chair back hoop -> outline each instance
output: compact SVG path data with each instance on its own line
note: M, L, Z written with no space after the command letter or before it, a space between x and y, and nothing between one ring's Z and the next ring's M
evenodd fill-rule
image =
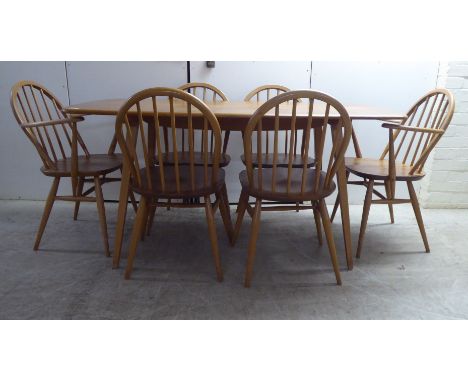
M437 88L429 92L418 100L409 110L406 117L400 124L403 126L418 128L418 131L399 130L397 129L389 131L389 142L382 153L380 159L388 159L390 163L388 168L394 167L396 159L403 164L411 166L409 174L418 174L422 172L425 163L430 153L442 136L448 127L453 116L455 105L453 94L446 89ZM419 130L428 128L427 132ZM389 174L390 178L394 178L393 174Z
M206 102L211 101L211 102L222 101L228 101L227 96L219 89L213 85L207 83L197 82L190 82L192 83L187 83L179 87L180 90L184 90Z
M13 113L18 123L26 135L34 145L42 161L45 169L55 169L57 160L69 158L73 156L73 130L76 129L76 124L63 110L61 103L53 93L37 82L27 80L18 82L12 87L10 95L10 102ZM77 147L81 148L86 157L90 155L78 131L76 131ZM78 149L75 154L78 155Z
M203 184L218 182L219 163L221 152L221 130L217 118L203 101L191 94L179 89L162 87L156 87L143 90L133 95L121 108L117 116L115 125L117 140L124 156L124 165L130 168L131 180L132 184L144 192L152 193L154 184L158 184L162 192L171 187L171 182L175 184L175 189L178 193L182 192L187 181L192 191L199 184L200 168L203 169ZM195 155L195 147L203 160L203 165L196 166ZM163 144L164 130L168 131L168 146ZM187 168L189 179L184 178ZM148 131L143 128L146 122Z
M350 117L344 106L335 99L327 94L311 90L295 90L282 93L272 98L261 105L250 118L244 133L244 151L249 187L263 187L263 174L264 170L262 162L265 154L273 165L267 171L271 172L271 189L275 192L275 182L286 181L286 193L297 193L300 186L300 194L311 189L311 184L314 192L330 189L333 178L339 168L343 163L344 155L350 140L352 128ZM284 156L287 160L287 167L279 168L278 163L278 158L283 148L279 146L278 137L281 129L285 135ZM315 160L315 170L308 169L307 162L309 151L313 151ZM271 130L273 134L272 142L262 138L262 132L266 129ZM327 135L331 135L332 139L329 155L325 155L326 139ZM298 154L302 158L302 168L293 168L293 162ZM297 111L299 100L306 101L301 104L302 113L298 118ZM297 180L300 174L300 185L291 186L294 176ZM298 141L301 146L299 153L297 153ZM257 159L254 164L252 157L254 153ZM302 137L297 134L301 129ZM256 144L252 143L255 136ZM331 134L326 134L329 129ZM307 110L307 116L303 111Z
M264 85L258 87L254 89L245 96L244 101L249 102L255 97L255 102L260 102L262 99L262 95L264 95L267 101L273 97L280 94L291 90L285 86L279 85Z

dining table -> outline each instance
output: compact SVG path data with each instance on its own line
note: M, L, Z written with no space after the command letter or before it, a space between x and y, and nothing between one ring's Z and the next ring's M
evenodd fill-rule
M228 133L232 131L242 132L247 125L248 121L258 108L262 102L248 101L218 101L214 102L205 102L217 118L222 130ZM352 243L351 239L346 170L344 160L337 172L337 183L340 205L342 227L346 260L348 271L353 269ZM122 178L120 190L113 259L113 267L117 269L119 265L128 203L130 180L130 172L124 163L122 170ZM71 105L63 109L66 113L77 116L116 116L126 101L125 99L102 99ZM352 121L363 120L400 121L405 118L404 114L387 110L383 108L363 105L348 105L344 104ZM307 120L309 108L306 102L297 103L296 114L297 123ZM286 124L291 117L292 103L281 105L280 116ZM187 107L182 104L174 103L175 112L178 117L182 118L187 116ZM169 102L158 101L158 114L163 117L165 113L169 115ZM351 138L355 153L358 158L362 156L359 144L353 129ZM314 114L314 125L320 125L323 121L324 111L316 110ZM328 124L333 128L339 124L338 115L331 112L328 119ZM141 104L143 114L152 115L152 105ZM113 138L109 151L114 151L118 142ZM340 134L335 134L335 139L341 139Z

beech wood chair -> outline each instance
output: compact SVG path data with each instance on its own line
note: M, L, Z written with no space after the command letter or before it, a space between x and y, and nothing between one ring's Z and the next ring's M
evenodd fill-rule
M215 116L204 102L191 94L179 89L157 87L140 91L130 98L121 108L116 119L116 133L118 142L124 156L125 165L130 169L130 181L131 189L140 195L140 202L131 235L129 254L124 278L129 279L132 271L138 243L143 235L152 208L167 206L169 202L160 201L184 199L182 203L170 202L173 208L205 207L212 252L218 281L222 281L223 276L219 254L214 214L219 207L228 239L232 242L232 225L225 182L225 171L219 167L221 152L221 129ZM174 104L183 102L188 114L183 117L175 115ZM169 102L169 115L160 115L157 108L163 102ZM201 142L199 152L203 160L202 164L195 162L195 149L197 141ZM167 150L163 149L165 128L170 128L170 138ZM165 156L169 151L173 156L174 162L166 162ZM149 105L151 112L142 113L142 103ZM185 153L187 162L179 162L179 152ZM144 121L150 121L147 134L144 129ZM137 147L141 148L143 159L137 157ZM210 198L213 194L217 197L213 205ZM203 196L204 203L194 202ZM181 130L186 130L183 135Z
M243 101L253 101L254 97L256 102L267 101L277 95L290 91L290 89L284 86L278 85L265 85L258 87L247 94ZM292 166L295 168L302 168L303 164L302 162L304 157L301 152L304 150L304 143L303 139L298 139L298 132L296 129L295 136L295 142L296 144L293 151L293 159ZM268 142L273 133L272 131L267 130L263 132L266 143L266 150L261 159L264 167L272 167L272 157L268 151L269 147ZM284 152L278 152L277 165L279 167L288 167L289 159L287 154L288 136L287 130L284 136ZM314 161L312 157L307 156L307 167L314 167ZM253 165L255 166L259 163L255 154L252 158ZM241 155L241 159L245 166L245 155ZM297 102L301 102L300 98Z
M74 220L77 219L79 208L81 202L96 202L98 211L103 242L106 256L110 256L104 202L101 186L105 183L117 181L121 178L113 178L106 176L122 167L122 155L112 152L105 154L90 154L77 128L77 123L84 118L67 115L63 110L62 105L52 92L34 81L20 81L12 87L10 101L13 113L18 123L37 151L43 163L41 170L43 174L54 179L49 193L35 241L34 250L38 249L52 208L55 200L71 201L75 203ZM72 195L56 195L62 178L71 178ZM83 192L84 183L91 183L91 187ZM88 196L94 192L95 196ZM78 155L81 149L82 155Z
M227 97L221 90L210 84L206 83L193 82L191 83L186 83L178 88L193 95L205 102L209 101L214 102L228 101ZM226 154L230 131L226 131L224 134L223 146L219 164L220 167L225 167L229 164L231 160L230 156ZM164 142L166 150L166 154L164 156L166 163L173 163L174 159L173 154L168 147L169 144L168 139L168 129L164 128ZM195 165L203 166L204 162L203 156L200 151L194 151L194 157ZM178 152L178 159L180 164L188 164L189 160L186 152ZM208 160L210 163L212 159L209 156ZM181 134L185 134L183 130ZM213 140L211 136L211 143Z
M179 89L183 90L199 98L204 102L210 101L211 102L229 101L227 97L221 90L210 84L198 82L190 82L192 83L187 83L179 87ZM224 131L224 137L223 148L219 165L221 167L225 167L229 164L231 160L230 156L226 154L230 133L230 131ZM164 136L164 141L166 153L163 156L167 164L174 163L173 153L168 150L169 140L168 129L166 126L163 130ZM194 151L194 157L195 165L199 166L203 166L203 156L200 151ZM179 152L178 155L179 164L188 164L189 160L186 152ZM147 235L149 235L153 221L150 221L147 228ZM170 200L166 208L169 210L171 205ZM212 159L209 155L208 160L211 164ZM185 134L183 130L181 134ZM211 141L213 142L212 136Z
M246 168L239 176L242 187L239 210L234 233L234 243L238 236L249 197L255 198L255 207L253 213L244 285L250 288L259 227L261 211L270 209L280 211L285 209L281 207L262 207L262 201L266 200L283 202L290 201L300 203L311 200L313 206L316 226L320 231L320 220L322 220L337 284L341 284L340 273L332 231L325 200L336 188L333 178L343 162L345 152L350 140L352 126L348 113L338 101L326 94L309 90L296 90L280 94L261 105L249 120L244 136L244 151ZM302 124L303 134L302 167L293 167L297 135L296 108L300 98L309 102L307 122ZM281 128L289 132L289 139L286 143L287 167L279 166L278 161L280 150L278 136ZM287 102L292 102L290 125L280 127L279 106ZM267 167L263 166L262 155L270 144L272 160L271 165ZM314 152L315 168L309 168L306 158L310 147ZM333 141L329 156L323 154L327 136L331 136ZM270 129L274 132L272 142L268 142L262 138L264 129ZM274 110L274 116L265 117L265 114ZM258 165L254 165L253 158L259 158ZM333 121L333 128L327 127ZM253 144L253 135L257 143Z
M391 223L394 223L393 204L411 203L425 247L426 252L430 252L428 241L416 193L412 183L425 177L423 169L425 163L430 153L447 129L453 116L455 104L454 98L451 92L445 89L436 89L429 92L418 100L409 110L406 117L400 124L387 122L382 124L382 127L388 129L389 141L379 159L362 158L360 154L357 158L345 158L346 170L348 179L351 173L363 179L358 181L348 181L348 184L365 186L366 190L356 257L360 258L371 204L388 204ZM396 182L406 182L410 199L396 198L395 194ZM337 196L332 215L333 220L340 202ZM382 185L385 189L385 195L374 188ZM377 196L377 201L372 198L373 194Z
M258 103L267 101L273 97L286 92L290 91L290 89L281 85L270 85L258 86L245 96L244 101L248 102L252 101ZM293 160L292 164L293 168L301 168L303 165L302 161L303 157L302 152L304 148L304 143L302 139L298 139L298 132L296 129L295 136L296 147L294 147ZM273 133L272 131L266 130L263 132L266 143L266 149L261 159L263 167L272 167L272 156L269 150L269 145L268 143ZM284 135L284 152L279 152L276 165L279 167L288 167L289 159L287 154L288 136L287 130ZM307 157L307 167L314 167L314 159L308 156ZM259 164L255 153L252 158L252 161L254 168ZM251 217L252 216L253 210L249 203L247 207L247 211ZM244 153L241 157L241 161L246 165ZM293 208L298 212L300 208ZM301 102L300 98L297 102ZM299 206L298 202L295 206Z

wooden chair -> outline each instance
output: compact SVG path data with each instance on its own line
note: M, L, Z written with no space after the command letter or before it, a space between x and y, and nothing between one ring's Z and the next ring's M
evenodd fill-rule
M125 274L126 279L130 278L138 243L144 232L151 209L168 204L160 200L184 199L190 203L170 203L175 208L205 207L211 245L218 281L222 281L223 276L219 254L214 214L219 207L228 238L232 243L232 225L225 182L225 171L219 167L221 152L221 131L217 119L204 102L193 95L179 89L165 88L154 88L141 91L132 96L121 108L116 119L116 133L118 142L124 155L125 164L130 170L131 176L130 180L131 188L141 196L131 236L130 247ZM164 126L170 126L168 145L175 161L167 163L164 156L163 142ZM200 141L200 154L204 160L202 165L195 163L195 148ZM179 163L179 151L187 154L188 162ZM186 112L187 116L176 115L175 108L182 106ZM159 114L158 109L165 102L169 112ZM137 156L138 146L144 155L141 161ZM144 130L144 121L149 121L147 134ZM193 200L203 197L204 203L197 203ZM217 195L214 204L210 201L213 194ZM148 105L143 113L142 104Z
M242 187L240 203L234 234L234 242L237 238L248 203L249 196L255 198L255 206L253 214L244 285L248 288L251 283L261 211L266 209L285 210L281 207L262 207L262 201L266 200L275 201L312 202L317 230L321 229L318 223L322 220L337 283L341 284L340 273L331 226L324 198L333 193L336 187L333 178L343 162L344 155L350 139L352 126L348 113L340 103L326 94L309 90L297 90L283 93L269 100L259 107L248 122L244 137L244 150L246 169L239 174ZM288 162L287 167L279 167L278 160L280 149L278 139L280 128L290 132L286 147ZM302 167L293 167L296 133L298 129L303 129ZM301 99L309 100L307 121L296 119L297 102ZM286 102L292 102L290 123L286 126L279 116L279 107ZM270 144L272 166L265 167L261 159ZM314 150L316 168L308 167L306 159L310 147ZM333 141L330 155L324 156L324 149L327 135L331 135ZM273 130L273 142L268 142L262 138L264 129ZM256 167L253 162L253 157L261 158ZM330 134L327 133L329 123L333 125ZM252 143L254 135L256 139L256 144ZM270 116L264 117L270 111Z
M271 97L290 91L289 88L279 85L263 85L249 92L243 100L247 102L251 101L255 98L256 102L268 101ZM293 160L292 164L293 168L301 168L303 165L302 161L304 156L302 154L304 147L304 141L297 138L298 131L296 130L295 140L296 144L293 151ZM264 131L264 138L266 141L266 147L267 149L262 158L262 163L264 167L272 167L272 158L268 151L268 142L273 133L272 131ZM277 165L279 167L287 167L289 162L288 156L286 153L286 148L288 144L288 135L287 132L284 136L284 152L278 152ZM314 167L314 159L308 156L307 157L307 167ZM252 159L253 166L255 166L259 163L255 154ZM241 155L241 159L245 166L245 155Z
M228 99L223 92L211 84L205 83L192 82L183 85L178 88L192 94L200 99L204 102L210 101L211 102L215 102L228 101ZM231 160L230 156L226 154L230 131L226 131L224 134L223 148L219 164L220 167L225 167L229 164ZM168 148L168 129L164 128L164 141L167 154L163 155L166 163L173 163L174 161L173 153ZM202 166L204 163L201 151L194 151L194 157L195 165ZM190 159L186 157L187 153L179 152L178 155L179 164L187 164ZM212 159L209 156L208 160L210 163ZM184 134L183 130L181 134ZM212 136L211 141L213 142Z
M430 252L429 246L419 205L413 182L420 180L425 176L423 169L425 163L430 153L445 132L452 118L455 104L453 95L447 89L436 89L429 92L415 103L409 110L406 117L400 124L394 123L383 123L382 127L388 129L389 137L389 142L384 149L379 159L363 158L345 158L347 177L351 173L361 178L360 182L348 180L348 184L361 185L367 189L365 197L356 257L360 257L371 204L388 204L391 222L394 223L393 204L411 203L415 214L426 252ZM395 193L396 182L406 182L410 199L396 198ZM337 196L332 216L333 218L337 210L339 203ZM375 186L383 186L385 190L385 195L376 190ZM372 199L373 194L377 196L377 200Z
M77 122L84 119L67 115L63 110L62 105L59 101L48 89L33 81L20 81L12 87L10 101L13 112L18 123L26 135L35 147L43 163L41 170L45 176L53 177L53 183L46 201L45 207L34 245L34 250L38 249L43 234L52 208L55 200L71 201L75 202L74 219L77 218L80 202L96 202L99 216L102 236L106 256L110 256L109 249L104 201L101 187L104 183L121 180L118 178L111 178L106 175L122 168L122 155L112 153L102 154L90 154L77 128ZM57 196L57 191L62 178L71 178L72 195ZM89 182L93 184L88 190L83 191L84 184ZM87 196L94 192L96 197ZM83 155L78 155L80 149Z
M228 101L227 96L219 89L212 85L207 83L192 82L190 83L186 83L178 88L200 98L204 102L208 101L215 102ZM167 165L174 163L174 155L169 146L168 140L169 136L167 127L163 127L165 154L164 152L163 157ZM230 131L226 131L224 134L223 148L219 164L220 167L225 167L229 164L231 160L230 156L226 154ZM194 162L196 166L203 166L204 160L201 151L194 151ZM188 164L190 160L187 155L187 152L177 152L179 164ZM149 236L151 231L154 217L154 212L150 213L146 234ZM167 209L169 210L172 204L170 199L168 200ZM212 164L212 158L208 155L208 162ZM211 137L211 142L214 142L213 137ZM182 135L186 133L182 130ZM186 137L182 136L183 141Z
M258 103L268 101L270 98L289 91L291 90L285 86L277 85L264 85L254 89L245 96L244 101L248 102L253 101ZM297 139L297 130L296 133L295 139L296 145L294 148L292 164L293 168L300 168L304 165L302 164L303 157L302 152L304 148L304 143L302 139L301 140ZM273 138L270 138L274 132L267 130L263 132L266 143L266 150L261 159L263 167L272 167L272 157L269 151L269 146L268 141ZM288 167L289 159L287 154L288 136L287 131L284 135L284 152L278 154L277 163L275 164L279 167ZM314 167L314 159L307 155L307 167ZM258 160L255 153L253 154L252 161L254 167L258 167ZM248 214L252 215L253 210L249 203L247 207ZM246 165L244 153L241 157L241 161ZM294 209L298 212L299 208ZM297 102L301 102L300 98ZM298 202L295 206L299 206Z

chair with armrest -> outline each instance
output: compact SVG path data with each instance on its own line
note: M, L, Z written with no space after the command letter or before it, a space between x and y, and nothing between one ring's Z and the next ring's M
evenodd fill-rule
M78 130L77 123L84 118L67 115L63 110L62 104L48 89L33 81L21 81L12 86L10 102L13 112L18 123L37 151L43 163L41 170L44 175L53 178L53 183L46 201L45 207L34 245L34 250L38 249L52 208L55 200L71 201L75 203L74 218L76 220L81 202L96 202L100 221L101 231L106 255L110 257L104 201L101 187L104 183L121 180L116 177L112 178L107 175L121 169L122 163L122 155L111 152L107 154L90 154ZM72 189L71 195L56 195L62 178L70 178ZM91 183L89 190L83 191L85 183ZM94 192L95 196L88 196Z
M418 201L413 182L420 180L425 176L423 169L426 161L432 150L448 128L454 112L455 102L452 93L445 89L434 89L419 99L409 110L406 117L399 123L384 122L382 128L388 129L389 140L379 159L365 158L345 158L347 177L350 173L363 179L356 181L348 180L348 184L361 185L366 188L358 245L355 257L360 258L371 204L388 204L391 222L394 222L393 204L411 203L425 247L426 253L430 250ZM410 199L397 198L395 194L396 182L406 182ZM385 195L375 189L376 186L383 186L385 190ZM339 204L338 196L332 215L333 219ZM373 194L377 196L376 200L372 199Z

